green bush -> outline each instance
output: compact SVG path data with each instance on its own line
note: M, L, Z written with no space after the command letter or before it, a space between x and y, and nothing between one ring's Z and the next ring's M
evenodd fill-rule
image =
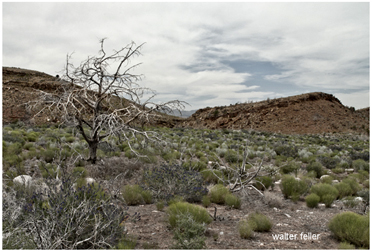
M197 221L196 222L194 218L191 214L186 212L187 213L181 213L176 216L176 221L175 226L173 230L174 235L174 239L176 242L174 245L174 249L201 249L205 248L205 241L206 239L204 235L205 229L204 224Z
M353 193L353 191L351 187L348 183L344 182L341 182L334 185L334 187L338 190L339 194L338 196L340 199L345 197L346 196L351 196Z
M88 172L87 171L84 167L78 166L76 167L74 167L72 172L72 176L75 178L86 178L88 176Z
M332 169L336 168L337 164L341 161L338 159L333 157L325 156L319 156L318 159L322 164L324 166L328 169Z
M327 207L330 207L332 203L337 197L339 193L337 189L333 186L328 184L320 183L318 184L316 184L311 187L310 192L313 193L317 194L320 198L320 202L321 202L325 203Z
M293 161L294 162L291 162L281 167L281 172L284 174L293 173L291 172L297 173L298 169L299 171L300 166L299 164Z
M136 239L131 237L125 237L121 239L120 240L117 245L117 249L121 250L124 249L132 250L136 248L137 243Z
M238 227L239 233L241 238L246 239L252 237L253 233L252 227L250 225L246 219L242 219L244 220L239 221Z
M339 244L339 248L337 249L344 250L355 250L355 246L347 242L342 242Z
M336 237L342 241L346 241L356 245L356 246L365 248L369 248L369 213L366 217L352 212L344 212L334 216L329 222L328 226L331 231Z
M168 221L172 228L176 227L177 223L178 215L183 214L190 214L190 215L194 221L199 223L201 224L205 223L208 224L212 222L212 218L206 210L206 209L200 206L194 205L187 202L178 202L173 204L172 204L168 207L167 211L168 215Z
M350 178L346 178L341 181L350 185L348 186L350 186L352 191L352 195L355 195L360 189L361 191L361 187L355 179Z
M209 193L210 199L212 203L221 204L225 203L225 196L230 193L228 189L224 186L220 184L218 184L211 188L211 189Z
M230 193L225 195L225 205L229 206L236 209L240 209L241 205L241 199L236 196Z
M23 145L21 143L17 142L12 144L8 146L7 147L7 153L17 155L21 154L23 147Z
M41 152L42 156L43 157L45 162L50 163L53 161L56 156L56 153L57 149L53 148L54 149L49 149L49 148Z
M300 180L296 180L293 176L289 175L284 175L281 180L282 180L280 187L284 197L287 199L287 198L291 198L292 200L296 202L300 196L306 193L308 189L308 185L304 181Z
M318 178L320 178L323 174L323 166L318 162L311 162L306 168L308 172L313 171L315 171L317 179Z
M266 216L264 214L258 213L253 213L248 216L248 221L249 225L253 228L251 229L258 232L269 232L273 224L271 220Z
M31 132L27 134L26 137L27 141L32 142L36 142L37 138L38 140L39 134L40 133L35 132Z
M225 154L225 160L229 163L234 163L238 162L239 158L238 160L238 156L236 152L232 150L228 150Z
M125 202L129 205L137 205L146 203L147 204L151 203L152 197L150 192L146 191L145 191L138 185L125 185L122 191L123 198L124 196Z
M181 196L177 195L167 201L168 206L169 205L180 202L185 202L184 198Z
M329 194L327 194L322 197L322 201L325 205L325 206L329 208L329 206L330 208L333 202L337 197L333 196L335 195Z
M266 176L261 176L263 177L258 177L254 180L256 180L256 183L254 185L258 190L262 190L263 191L267 189L269 189L269 187L273 187L274 184L273 181L272 177Z
M361 159L357 159L352 162L352 166L356 171L361 170L369 171L369 164L365 161Z
M61 176L61 170L57 170L57 165L48 163L40 162L39 165L38 164L40 170L43 177L44 178L51 178L53 179L57 177L57 172L59 177Z
M204 195L202 198L202 205L207 208L208 207L211 205L211 201L209 196L208 195Z
M320 200L320 198L317 194L313 193L312 193L307 196L306 197L305 199L307 207L312 208L313 208L317 207Z
M206 169L202 171L201 172L202 176L205 182L210 183L217 184L219 181L218 177L223 178L223 174L222 171L218 170L212 170Z
M164 201L159 201L156 203L156 207L158 211L162 211L163 210L165 205L164 206Z

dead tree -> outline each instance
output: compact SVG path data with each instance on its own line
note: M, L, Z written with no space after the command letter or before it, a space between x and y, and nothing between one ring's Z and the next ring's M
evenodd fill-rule
M156 94L153 90L140 86L137 82L142 79L142 75L133 74L133 69L140 64L131 65L130 61L133 57L139 56L143 44L138 46L133 42L109 55L104 48L105 39L101 39L99 56L90 56L76 68L71 62L71 54L67 56L64 74L60 79L61 92L49 93L43 92L38 100L27 103L30 109L39 108L39 114L41 111L50 113L54 116L58 116L60 122L72 124L77 128L89 146L89 161L95 163L97 159L96 155L98 144L105 138L112 136L121 136L128 142L132 150L129 140L133 137L140 135L149 140L159 140L152 132L143 130L140 126L155 120L163 114L159 113L175 110L179 110L185 107L186 102L175 100L163 103L155 103L151 101Z
M248 161L249 152L248 151L248 142L247 140L243 155L243 159L240 166L232 167L224 162L219 158L220 163L224 163L223 170L220 165L217 169L222 172L227 174L227 178L220 176L211 169L210 171L232 192L241 192L245 193L245 188L251 188L258 192L260 195L264 195L254 186L254 183L261 183L254 178L262 176L261 172L262 172L264 157L258 164L253 164ZM249 170L246 166L248 163L253 169Z

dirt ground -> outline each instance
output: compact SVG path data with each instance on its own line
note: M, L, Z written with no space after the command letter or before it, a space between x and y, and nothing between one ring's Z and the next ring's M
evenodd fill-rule
M327 226L330 219L336 214L345 211L361 212L360 208L347 209L342 202L336 201L331 208L320 207L313 209L307 207L305 202L301 201L294 203L289 200L283 200L281 209L267 206L259 194L251 191L249 196L243 200L241 209L230 209L222 205L211 204L207 209L212 216L214 213L214 207L217 207L217 216L224 219L220 221L214 221L206 227L206 248L209 249L319 249L338 249L339 241L333 237ZM141 216L141 220L135 223L127 223L128 233L129 236L138 240L135 249L171 249L174 242L172 233L166 221L167 216L165 207L162 211L158 211L155 204L130 206L128 211L131 215L138 211ZM272 220L273 224L271 231L262 233L254 232L253 238L247 239L240 238L238 230L238 222L242 219L247 217L251 212L259 211L267 216ZM273 192L281 196L280 190L277 185ZM283 240L273 238L280 234L284 234ZM216 240L216 233L218 237Z

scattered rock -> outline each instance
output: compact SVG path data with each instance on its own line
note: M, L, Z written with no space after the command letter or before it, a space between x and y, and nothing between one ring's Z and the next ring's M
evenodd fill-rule
M28 175L22 175L18 176L13 179L13 183L16 183L21 185L30 186L32 183L32 177Z
M330 177L330 175L322 175L320 178L320 180L322 180Z
M89 178L85 178L86 182L86 184L92 184L96 182L95 179L88 177Z
M355 196L354 201L358 201L362 202L363 200L363 198L361 197L356 197Z
M284 213L284 214L286 217L290 218L292 217L288 214Z

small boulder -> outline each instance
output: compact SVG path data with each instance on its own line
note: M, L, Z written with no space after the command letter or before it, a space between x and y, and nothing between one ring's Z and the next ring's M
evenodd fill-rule
M30 186L32 182L32 177L28 175L21 175L19 176L18 176L13 179L13 183L16 184L24 185L26 186Z
M331 176L329 175L323 175L320 177L320 181L321 180L325 179Z
M86 184L92 184L96 182L93 178L87 177L89 178L85 178L86 182Z

